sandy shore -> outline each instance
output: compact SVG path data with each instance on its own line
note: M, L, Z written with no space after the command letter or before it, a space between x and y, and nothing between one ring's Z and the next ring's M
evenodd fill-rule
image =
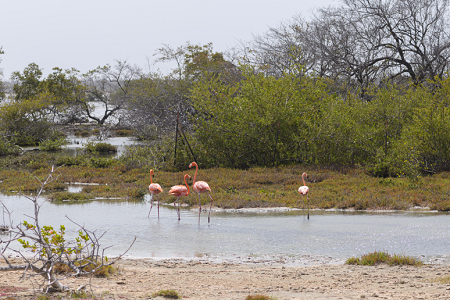
M131 260L127 259L115 263L120 272L108 278L94 278L90 281L92 289L97 298L108 299L151 299L153 293L161 290L174 289L184 298L195 299L244 299L249 295L263 294L279 300L288 299L450 299L450 284L433 283L433 279L450 276L450 265L427 265L420 267L380 265L376 267L340 265L324 265L292 267L244 264L214 263L194 261L170 260L159 261L148 259ZM5 298L8 294L21 299L30 299L33 295L31 281L19 281L22 271L0 272L0 281L1 297ZM89 282L89 278L69 278L62 282L75 289ZM14 293L8 292L5 286L26 288L26 290Z

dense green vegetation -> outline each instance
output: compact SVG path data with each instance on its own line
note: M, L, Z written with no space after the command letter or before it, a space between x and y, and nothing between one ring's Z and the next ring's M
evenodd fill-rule
M421 86L408 85L401 87L389 84L381 88L371 89L371 101L362 101L351 94L344 98L331 93L326 81L310 76L297 76L289 75L279 78L255 75L252 70L244 69L242 75L246 78L231 86L223 84L220 78L206 78L194 84L192 98L199 117L193 119L193 137L197 141L196 154L204 165L242 168L288 164L339 165L351 166L362 165L375 176L416 176L420 173L433 173L449 169L448 160L450 147L448 101L449 79L440 80Z
M407 176L413 178L421 175L450 170L450 125L448 112L450 81L448 77L441 79L437 78L422 85L397 85L388 83L368 90L365 95L370 95L370 101L361 100L354 94L341 95L335 94L329 81L310 75L287 74L279 78L258 73L253 67L246 65L237 69L240 74L239 80L226 80L216 72L205 72L190 84L189 93L190 100L189 129L179 136L177 153L175 158L174 132L169 132L155 137L147 154L155 167L170 169L175 161L176 168L181 169L195 157L203 167L224 167L245 169L257 166L276 166L298 164L324 166L361 166L374 176L381 177ZM4 156L16 152L11 145L20 140L19 145L32 143L26 142L27 136L41 136L40 146L42 150L58 150L62 144L61 135L55 132L48 120L35 121L25 118L27 123L19 125L8 118L19 118L15 112L19 106L1 106L2 125L25 129L26 134L16 130L15 138L3 141L0 150ZM110 151L115 149L100 149L101 142L94 147L88 147L88 151ZM46 137L37 134L33 131L46 132ZM44 105L41 101L30 101L35 104Z
M108 143L102 142L95 142L89 141L84 145L84 149L88 152L92 152L90 153L97 152L117 152L117 147L112 145Z

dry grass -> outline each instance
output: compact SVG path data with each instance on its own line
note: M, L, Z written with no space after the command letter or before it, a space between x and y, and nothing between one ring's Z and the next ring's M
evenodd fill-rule
M86 266L83 270L87 272L88 272L94 269L93 275L96 277L105 278L107 278L112 275L117 273L118 269L112 265L105 265L99 266L99 264L95 265L91 264L91 266ZM72 272L72 271L69 266L65 265L66 264L56 263L54 267L54 272L58 274L64 274Z
M362 265L372 266L380 264L397 265L401 265L422 266L423 262L412 257L408 256L395 254L391 255L386 252L380 252L374 251L376 252L366 254L361 256L361 258L357 258L353 257L348 259L346 262L347 264Z
M182 297L174 290L161 290L153 294L153 297L158 297L158 296L171 299L179 299Z
M0 298L15 299L13 296L15 295L15 293L27 290L26 288L10 286L6 285L1 285L0 288Z
M446 275L448 276L445 276L437 278L431 280L431 282L437 282L441 284L450 284L450 275Z
M250 295L246 297L245 300L275 300L276 298L270 296L262 295Z

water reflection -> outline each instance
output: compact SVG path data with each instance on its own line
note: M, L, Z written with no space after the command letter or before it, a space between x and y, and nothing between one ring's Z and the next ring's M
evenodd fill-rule
M311 212L310 221L302 211L294 211L271 213L212 213L210 227L207 223L207 212L202 213L201 225L198 227L198 212L186 208L181 210L181 221L178 221L175 209L171 206L161 206L159 220L155 209L147 219L150 204L143 201L113 201L107 200L78 203L54 203L46 202L41 209L41 222L46 225L58 226L64 223L68 235L75 236L77 228L64 216L68 216L74 221L100 233L107 231L101 242L102 246L114 246L108 250L108 255L117 255L126 249L136 235L137 241L128 254L131 257L206 259L216 261L279 263L294 265L301 265L326 262L333 263L341 263L349 257L362 255L369 252L386 250L390 253L412 255L428 262L449 262L450 214L406 212L394 213L369 213ZM30 214L32 210L31 202L22 197L14 196L0 196L0 200L4 202L13 213L13 219L17 221L26 219L25 214Z
M83 186L79 185L68 185L67 190L70 193L77 193L82 191L83 190Z
M84 150L82 150L86 143L90 142L103 142L108 143L117 147L117 152L113 153L101 153L97 154L98 156L111 158L115 157L119 157L125 153L127 146L134 145L138 145L142 143L142 142L135 140L131 137L112 137L105 139L101 141L96 140L95 137L82 137L68 136L66 139L68 143L62 147L61 154L66 155L73 157L84 153ZM22 147L26 151L38 151L40 147L33 146L35 147Z
M117 153L112 153L98 154L106 157L119 157L125 153L127 146L132 145L139 144L140 142L135 140L130 137L110 137L99 142L108 143L117 147ZM91 141L98 142L94 137L82 137L68 136L67 139L68 143L63 148L64 153L70 156L74 157L82 153L82 149L85 145L87 143Z

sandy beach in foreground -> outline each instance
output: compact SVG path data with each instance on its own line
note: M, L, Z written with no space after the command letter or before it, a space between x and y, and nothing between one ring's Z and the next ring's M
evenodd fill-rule
M450 275L450 265L425 265L421 267L380 265L371 267L340 264L291 267L251 264L212 263L206 262L179 260L125 259L115 263L120 272L107 278L94 278L90 281L86 278L70 278L62 281L74 289L89 282L97 298L108 299L165 299L161 297L152 298L153 294L161 290L174 289L184 298L193 299L244 299L249 295L259 294L273 297L278 300L291 299L450 299L450 284L441 284L432 280ZM33 296L31 281L19 281L22 271L0 272L0 286L26 287L28 290L13 294L25 300Z

